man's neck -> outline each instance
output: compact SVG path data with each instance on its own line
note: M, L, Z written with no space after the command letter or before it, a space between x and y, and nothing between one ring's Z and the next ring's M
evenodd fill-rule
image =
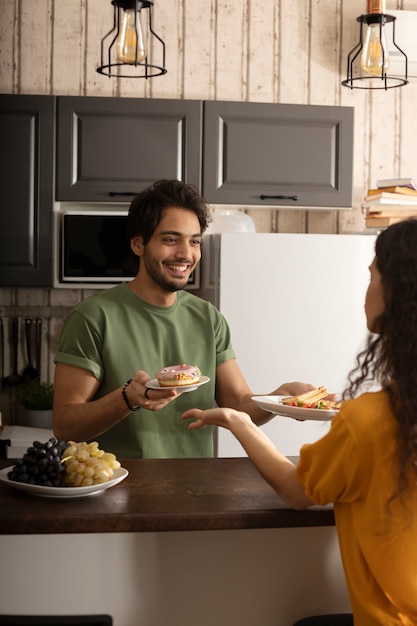
M177 297L176 292L168 292L162 289L153 283L147 286L146 281L140 280L137 275L128 285L131 290L139 297L146 302L155 306L164 307L168 307L174 305Z

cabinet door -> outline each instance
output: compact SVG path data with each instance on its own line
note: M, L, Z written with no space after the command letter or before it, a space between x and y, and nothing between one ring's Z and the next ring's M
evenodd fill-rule
M46 96L0 95L0 182L2 193L2 205L0 211L0 286L52 286L52 224L53 202L54 146L54 127L55 101L54 97Z
M353 155L353 107L343 107L226 102L204 102L204 148L203 191L206 198L210 203L299 208L352 207Z
M107 202L124 201L160 178L179 179L200 186L201 166L202 105L201 101L88 97L64 97L58 97L57 178L57 199L64 201L94 201Z

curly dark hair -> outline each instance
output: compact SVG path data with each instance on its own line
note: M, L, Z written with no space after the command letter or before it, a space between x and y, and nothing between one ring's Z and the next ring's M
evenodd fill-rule
M417 476L417 219L411 218L390 226L378 235L375 246L376 267L380 273L385 307L383 314L377 319L378 335L369 335L367 346L357 357L357 366L349 374L349 385L343 397L355 397L364 383L379 382L382 388L388 392L393 412L398 422L399 447L398 454L399 475L397 489L393 497L399 497L408 485L407 475L410 470Z
M177 180L164 180L158 181L135 196L131 203L128 214L127 231L129 241L136 236L142 236L144 245L148 243L161 219L164 208L172 206L183 208L194 212L199 220L202 234L206 230L211 220L210 211L205 201L194 186Z

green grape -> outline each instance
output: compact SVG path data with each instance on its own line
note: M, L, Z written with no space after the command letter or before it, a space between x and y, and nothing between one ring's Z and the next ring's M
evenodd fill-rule
M65 474L63 478L64 484L74 487L88 486L107 482L113 477L114 469L118 469L121 465L114 454L100 450L98 443L94 441L89 443L68 441L68 446L64 452L63 457L63 465L65 465Z

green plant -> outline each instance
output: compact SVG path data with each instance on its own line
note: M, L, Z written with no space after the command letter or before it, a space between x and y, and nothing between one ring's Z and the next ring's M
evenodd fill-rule
M53 393L54 389L53 384L47 383L41 383L36 380L34 380L16 387L16 397L18 401L25 409L34 410L51 410L53 406Z

